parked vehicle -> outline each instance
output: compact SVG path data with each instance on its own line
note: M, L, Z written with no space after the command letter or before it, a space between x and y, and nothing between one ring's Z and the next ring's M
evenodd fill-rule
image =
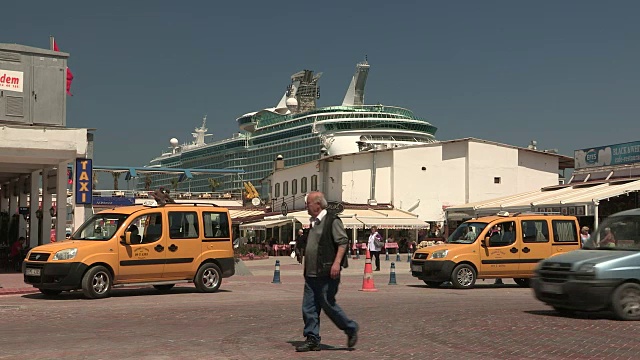
M94 215L72 234L70 239L36 247L29 252L22 268L25 282L37 288L45 295L57 295L64 291L81 289L87 298L103 298L108 296L113 287L151 285L161 292L169 291L176 283L193 282L200 292L214 292L218 290L224 277L231 277L236 271L231 236L231 222L228 210L211 205L195 204L168 204L164 206L124 206L103 211Z
M560 313L569 313L576 310L585 311L612 310L617 318L624 320L640 320L640 208L617 213L605 219L591 236L584 249L557 256L540 263L535 272L532 285L536 298L550 305Z
M422 248L416 251L411 260L412 275L422 280L430 287L437 287L449 280L455 288L466 289L473 287L477 279L504 278L513 278L519 286L527 287L536 264L543 259L580 248L579 226L576 217L556 214L526 213L512 214L502 212L495 216L482 217L464 222L451 234L444 244Z

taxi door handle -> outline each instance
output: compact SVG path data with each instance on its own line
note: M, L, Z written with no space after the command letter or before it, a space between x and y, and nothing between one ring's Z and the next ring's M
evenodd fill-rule
M521 250L525 253L529 253L530 251L531 250L527 247L525 247Z
M511 253L517 253L518 251L518 249L514 247L513 246L510 250Z
M161 245L157 245L153 248L158 252L162 252L164 249L165 248Z
M174 244L171 244L168 248L169 251L174 252L179 248Z

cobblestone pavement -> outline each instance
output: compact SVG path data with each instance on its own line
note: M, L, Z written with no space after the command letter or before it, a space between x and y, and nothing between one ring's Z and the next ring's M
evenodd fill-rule
M397 285L389 285L389 262L384 262L383 271L373 273L377 292L361 292L363 260L354 260L344 274L337 298L346 313L360 323L359 341L354 351L346 349L346 337L323 314L322 319L322 352L295 353L294 347L302 343L301 301L303 280L301 276L302 267L281 256L281 284L272 284L274 259L245 262L253 275L225 278L220 291L214 294L200 294L191 286L178 286L169 294L161 295L151 288L113 290L111 298L100 300L85 300L80 293L63 293L60 297L46 298L39 294L0 295L0 359L308 359L450 359L457 356L466 359L635 359L640 358L640 343L635 339L639 323L616 321L607 313L579 314L573 317L561 317L550 308L534 299L530 289L519 288L511 280L500 286L480 281L474 290L456 290L449 287L431 289L409 275L407 262L397 263Z

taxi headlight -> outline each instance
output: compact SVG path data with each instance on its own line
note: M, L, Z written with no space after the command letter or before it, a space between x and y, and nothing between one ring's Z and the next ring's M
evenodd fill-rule
M584 272L591 273L595 272L595 268L596 264L592 263L584 263L586 264L582 264L578 269L578 272Z
M434 259L439 259L444 258L447 256L448 252L448 250L444 249L446 250L439 250L432 253L431 258Z
M53 260L68 260L72 259L76 256L77 252L77 248L70 248L72 249L67 249L61 250L56 253L52 259Z

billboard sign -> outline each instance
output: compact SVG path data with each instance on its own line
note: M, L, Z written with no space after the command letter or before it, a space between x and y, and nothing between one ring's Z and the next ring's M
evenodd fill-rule
M23 72L17 71L6 70L0 69L0 90L9 91L19 92L23 92L23 81L24 77Z
M575 169L594 167L618 165L631 164L640 162L640 141L626 143L578 150L574 150Z

